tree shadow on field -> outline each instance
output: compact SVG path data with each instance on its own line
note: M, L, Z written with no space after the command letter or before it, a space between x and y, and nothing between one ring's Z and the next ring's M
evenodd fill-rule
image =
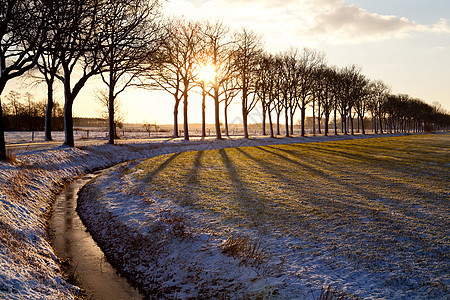
M428 205L435 204L434 199L439 199L443 196L438 192L417 185L413 185L405 182L395 181L395 188L393 185L392 171L396 173L394 174L401 177L411 176L410 170L403 171L404 167L408 170L408 161L404 162L390 161L382 160L376 157L371 153L364 153L363 149L361 149L360 153L346 153L345 149L353 149L350 146L340 147L340 151L328 148L311 145L309 147L318 157L323 153L330 157L346 158L350 161L345 162L346 166L353 166L352 161L362 164L367 165L367 168L373 171L380 170L380 175L372 174L364 171L364 168L352 168L352 174L355 178L362 179L367 179L366 182L376 183L378 186L383 187L389 186L393 189L397 189L396 194L409 195L412 197L428 198L433 199ZM297 155L296 151L278 148L277 149L293 156ZM369 194L367 190L358 188L353 184L351 186L362 192L371 196L373 201L373 194ZM379 198L386 197L385 193L377 196ZM414 174L414 176L420 175L422 174ZM392 174L388 176L382 174ZM383 148L385 152L387 148Z
M270 154L278 157L305 170L305 171L313 173L315 176L319 177L332 184L339 186L345 190L349 190L353 196L353 192L367 199L372 200L378 199L383 196L358 187L354 184L345 182L341 179L331 175L315 167L311 164L305 162L301 162L290 158L285 155L277 152L284 152L290 155L295 156L291 151L276 147L268 146L266 147L255 147ZM361 209L368 209L367 203L362 202L358 203L355 196L351 202L345 202L346 205L351 206L357 207ZM333 202L342 202L342 200L333 199ZM336 170L336 176L340 176L338 170ZM268 148L272 150L266 149Z
M201 166L201 160L204 153L204 151L198 151L195 157L191 167L187 175L187 178L186 183L189 185L199 186L200 184L198 179L199 171L199 170Z
M146 175L146 176L141 180L147 184L151 183L154 178L155 177L161 172L168 167L171 162L178 157L181 153L174 153L169 157L154 170Z
M256 163L261 167L268 173L272 175L275 175L278 179L287 184L292 184L292 183L291 179L287 176L286 176L284 172L281 171L279 166L275 163L271 161L267 161L262 159L260 159L252 155L243 149L239 148L235 149L240 152L240 153Z
M264 219L261 214L265 214L264 213L266 209L264 200L259 201L255 201L254 194L247 188L246 184L242 179L237 168L233 162L228 155L225 149L220 149L219 152L222 158L223 163L227 170L233 186L234 190L234 195L235 201L239 202L238 208L239 207L242 213L246 214L248 220L252 221L252 226L256 227L261 225Z
M382 178L367 174L360 170L354 170L350 175L337 168L328 167L329 173L323 171L319 169L312 164L305 161L300 161L287 157L284 153L291 156L298 157L298 152L273 146L257 147L257 148L296 165L338 187L344 193L352 195L351 201L347 200L338 194L339 197L334 197L326 200L329 206L333 205L333 202L337 203L341 203L348 207L354 207L354 212L358 211L360 215L370 215L377 219L386 219L395 220L400 224L404 224L406 218L416 218L418 205L421 207L425 198L434 199L442 198L438 193L432 192L426 192L414 186L409 186L403 183L393 183L391 179ZM433 210L432 214L438 214L441 210L438 206L436 209L436 203L428 204L426 210ZM402 197L406 197L408 201L399 200L398 194ZM424 213L423 211L419 213L419 219ZM418 198L419 202L411 201ZM389 187L389 191L385 192L387 187ZM344 177L340 178L341 173Z
M244 150L246 148L236 148L236 150L249 159L255 162L266 172L271 175L277 177L275 178L283 183L281 184L288 185L292 190L297 183L292 181L292 179L287 176L285 172L282 172L276 162L260 159ZM296 222L300 226L302 226L302 229L307 231L314 232L314 225L311 220L303 216L299 218L293 215L290 215L290 218ZM279 214L285 215L289 213L289 211L285 209L286 207L282 205L274 205L269 208L272 210L272 215L276 217L278 213ZM283 204L284 191L277 188L280 194L279 197L269 199L265 200L273 203L279 201ZM308 206L313 206L318 209L322 208L320 204L316 204L308 203ZM297 201L303 200L299 197Z

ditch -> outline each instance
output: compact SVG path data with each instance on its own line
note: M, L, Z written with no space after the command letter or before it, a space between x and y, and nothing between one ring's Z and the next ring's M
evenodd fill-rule
M53 208L53 214L50 220L49 227L49 231L50 241L55 250L57 255L64 264L63 268L71 281L83 290L83 298L99 300L102 299L144 299L143 295L127 281L124 277L120 276L107 260L103 252L92 238L76 212L78 192L87 182L95 176L94 174L88 174L67 186L56 198Z

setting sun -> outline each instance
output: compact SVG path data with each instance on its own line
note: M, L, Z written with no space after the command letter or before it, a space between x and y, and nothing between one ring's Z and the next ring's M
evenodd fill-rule
M199 66L198 75L199 80L200 80L205 83L212 82L214 81L214 78L216 74L215 68L213 64L207 64L205 65L201 65Z

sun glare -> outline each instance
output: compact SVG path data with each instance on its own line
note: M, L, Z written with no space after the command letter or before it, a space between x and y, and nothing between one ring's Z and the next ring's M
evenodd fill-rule
M213 64L209 64L205 65L201 65L199 66L198 77L200 80L206 83L208 82L212 82L214 81L215 73L215 69Z

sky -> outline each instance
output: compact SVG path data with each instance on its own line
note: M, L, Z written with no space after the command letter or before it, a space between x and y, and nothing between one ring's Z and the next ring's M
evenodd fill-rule
M306 47L324 52L329 65L341 67L351 64L355 64L362 68L362 73L372 80L381 80L390 86L393 93L405 93L415 98L419 98L430 104L436 101L442 104L445 109L450 110L450 1L445 0L277 0L167 0L164 10L167 15L203 20L221 20L232 29L248 28L261 35L266 50L273 53L278 53L291 48L301 48ZM161 124L173 123L173 99L169 93L130 89L121 96L128 122L155 122ZM92 108L93 89L101 84L94 80L87 85L74 105L75 116L96 116L100 108ZM193 94L190 98L190 122L200 123L200 96ZM235 121L239 121L239 106L236 104L231 106L231 115L236 114ZM212 123L212 100L207 105L207 114L211 116L208 121ZM259 118L255 112L249 121L258 122Z

